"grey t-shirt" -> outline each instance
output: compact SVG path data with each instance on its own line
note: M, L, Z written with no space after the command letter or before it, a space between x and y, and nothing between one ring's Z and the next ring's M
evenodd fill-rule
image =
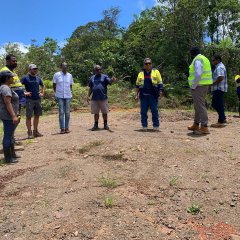
M13 109L16 114L17 115L19 111L19 98L17 94L12 90L11 89L11 88L6 85L1 85L0 88L0 119L5 120L12 120L12 118L7 109L5 103L3 99L3 96L10 96L11 98L11 103L13 107Z

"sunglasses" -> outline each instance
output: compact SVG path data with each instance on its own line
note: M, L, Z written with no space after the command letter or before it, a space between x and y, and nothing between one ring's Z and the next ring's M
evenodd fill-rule
M146 65L151 65L153 63L148 63L150 62L146 63L144 64Z
M101 69L96 69L96 71L99 71L103 69Z

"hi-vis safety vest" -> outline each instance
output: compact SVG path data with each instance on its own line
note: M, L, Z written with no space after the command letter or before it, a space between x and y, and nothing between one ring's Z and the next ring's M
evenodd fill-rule
M160 72L156 69L152 69L151 74L151 78L153 86L156 87L160 84L162 84L162 78ZM139 86L139 88L143 88L144 82L144 71L140 71L142 72L139 72L138 77L136 83L137 86Z
M211 65L209 60L204 56L200 54L199 53L193 60L190 66L189 67L189 74L188 81L190 88L193 84L193 82L195 77L194 72L195 72L194 65L195 61L198 60L202 62L203 66L203 73L200 80L198 84L200 86L206 85L210 85L213 83L212 74Z
M13 77L13 82L10 86L11 88L18 87L23 87L23 86L18 76L14 76L16 77ZM10 70L9 68L5 66L6 67L3 67L0 71L9 71L15 74L17 74L15 72Z
M235 77L236 87L240 87L240 83L237 83L237 81L240 77L240 75L236 75Z

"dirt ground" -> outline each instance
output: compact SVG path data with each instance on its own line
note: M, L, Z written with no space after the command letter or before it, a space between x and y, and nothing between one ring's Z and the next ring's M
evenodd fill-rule
M139 114L137 110L130 111L112 111L109 115L109 124L112 131L103 130L94 132L89 130L93 123L92 116L88 113L75 112L71 114L71 134L58 135L58 118L56 114L42 117L39 128L45 137L25 141L26 131L23 121L19 126L16 135L17 139L21 139L25 151L18 152L22 157L18 165L0 165L0 239L7 240L23 240L74 239L115 240L135 239L148 240L154 239L167 240L185 239L190 240L225 240L230 239L231 234L240 235L240 119L229 116L230 123L226 127L219 129L211 129L211 134L206 136L193 135L185 129L192 121L192 113L184 111L161 111L161 132L141 132ZM215 122L216 114L210 113L210 123Z

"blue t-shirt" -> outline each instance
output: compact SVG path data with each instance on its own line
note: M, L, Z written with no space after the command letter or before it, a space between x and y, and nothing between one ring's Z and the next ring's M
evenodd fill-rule
M32 93L31 96L28 96L25 98L29 99L36 100L40 99L39 92L39 86L43 86L43 83L40 77L36 76L33 76L29 74L28 74L22 78L21 81L23 85L24 85L27 92L31 92Z
M91 88L92 92L92 100L97 101L105 100L108 98L107 93L107 85L111 83L111 79L106 75L104 74L100 74L102 75L94 75L90 78L89 83L89 87Z

